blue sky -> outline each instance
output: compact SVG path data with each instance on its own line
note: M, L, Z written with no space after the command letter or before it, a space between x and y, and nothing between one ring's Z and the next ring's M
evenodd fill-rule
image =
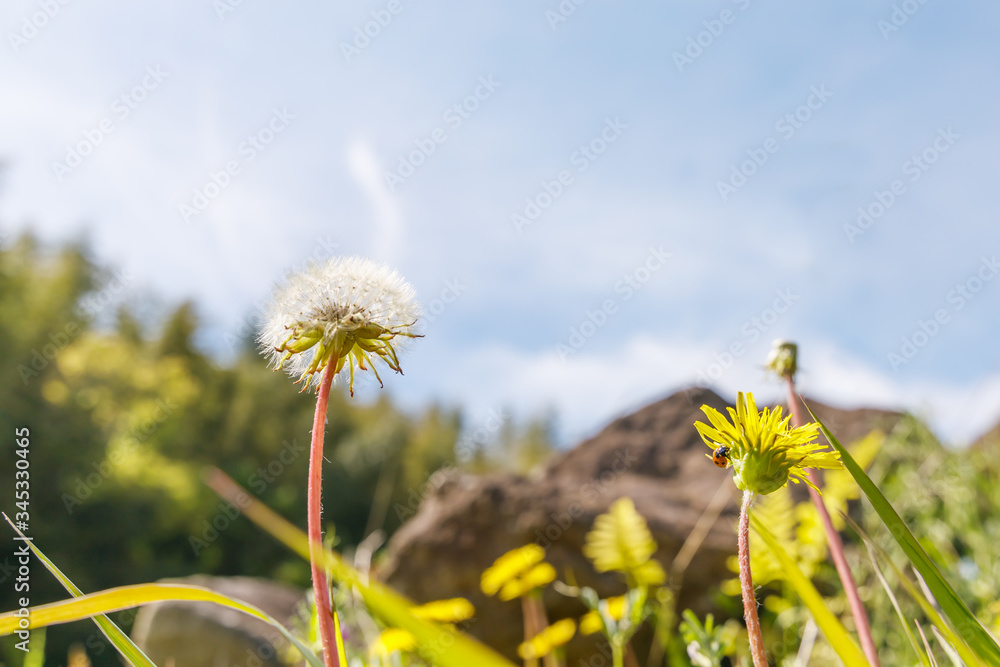
M746 0L693 3L371 1L352 4L183 1L158 3L9 1L4 4L0 53L0 156L8 165L0 201L0 232L30 228L51 242L86 235L99 259L126 272L128 298L196 299L205 324L201 343L223 357L275 280L304 258L358 253L391 262L413 283L432 318L386 390L410 406L438 400L467 407L471 428L499 407L523 417L555 408L563 441L592 433L614 417L707 375L724 395L740 389L775 398L781 391L760 369L773 338L791 338L801 345L801 389L832 403L910 408L928 418L947 438L961 443L1000 419L1000 280L993 280L1000 243L996 192L1000 51L994 35L1000 7L976 2L849 2L826 6Z

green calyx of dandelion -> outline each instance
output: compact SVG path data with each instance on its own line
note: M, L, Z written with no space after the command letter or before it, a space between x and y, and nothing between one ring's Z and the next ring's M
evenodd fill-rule
M739 489L762 495L772 493L790 481L804 481L812 486L806 473L809 468L837 469L842 467L838 454L815 442L819 425L812 423L796 428L789 427L790 417L782 418L782 407L758 411L753 394L739 392L735 409L727 408L729 419L708 405L701 406L711 425L696 421L695 426L704 441L713 451L722 446L728 447L728 455L734 470L734 481Z
M303 391L309 388L314 378L328 368L334 376L346 369L349 375L349 387L352 396L356 370L371 371L382 385L375 361L379 360L398 373L402 373L397 350L398 338L420 338L413 330L419 315L413 288L389 267L363 258L351 257L332 259L311 266L299 273L291 275L276 288L258 341L275 369L285 369L303 383Z

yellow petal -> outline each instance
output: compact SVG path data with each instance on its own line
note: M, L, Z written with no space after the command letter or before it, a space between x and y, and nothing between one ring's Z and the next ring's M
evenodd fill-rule
M570 641L576 632L576 622L572 619L563 619L549 626L533 638L519 645L518 654L523 660L532 660L540 658L551 653L554 649L564 645Z
M579 627L581 634L587 635L602 631L604 626L599 611L593 610L581 617ZM625 603L625 596L617 596L601 601L601 604L606 606L606 611L614 620L618 621L622 619L624 613Z
M416 638L409 632L405 630L397 628L388 628L382 632L369 648L369 656L387 656L393 652L402 651L410 651L414 649L416 645Z
M467 620L475 615L475 609L471 602L463 598L454 598L443 600L433 601L411 609L411 613L418 618L446 623L455 623Z
M484 593L491 596L496 594L502 586L544 559L544 549L537 545L531 544L508 552L497 559L490 568L483 572L481 579L481 587Z
M506 601L522 597L534 589L543 587L555 580L557 574L553 566L544 562L535 566L521 577L507 582L500 590L499 599Z

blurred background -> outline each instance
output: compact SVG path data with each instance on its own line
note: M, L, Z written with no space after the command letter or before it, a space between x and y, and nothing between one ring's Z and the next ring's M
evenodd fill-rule
M457 3L375 0L345 5L206 0L157 4L7 0L0 12L0 254L0 428L32 427L33 532L85 564L71 574L84 590L197 572L265 575L304 585L308 569L244 523L207 549L189 541L219 509L199 481L204 465L219 465L288 517L302 516L311 397L299 395L286 377L266 370L252 341L273 282L306 261L354 253L389 262L414 284L425 311L424 334L402 361L406 374L333 401L326 505L344 544L400 522L389 508L455 456L457 442L473 442L468 467L526 472L552 451L591 435L613 418L690 384L777 398L782 391L760 368L773 338L788 337L800 343L802 391L834 405L904 409L920 415L948 445L966 445L995 423L1000 413L999 211L995 190L1000 51L993 34L1000 8L984 3L850 2L828 7L743 0L660 4L583 1ZM0 473L9 480L14 456L4 445ZM266 472L283 450L291 461ZM38 599L58 592L40 581Z

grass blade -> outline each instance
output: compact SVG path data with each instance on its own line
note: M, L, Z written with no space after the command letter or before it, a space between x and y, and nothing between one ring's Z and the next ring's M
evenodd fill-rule
M970 665L976 665L980 660L961 636L955 632L940 614L934 606L892 560L888 554L863 533L859 527L854 528L865 541L870 553L875 549L884 562L888 564L899 582L932 623L932 627L939 629L961 656L963 661Z
M904 615L897 599L879 566L871 547L866 544L873 568L875 574L889 598L892 605L902 625L904 631L915 653L925 667L930 667L930 661L916 642L916 639L909 627L908 622Z
M30 638L29 650L24 659L22 667L44 667L46 638L46 630L43 628L31 633Z
M904 631L914 651L925 667L931 667L930 661L918 644L899 603L897 598L885 577L878 563L876 552L889 563L900 582L912 596L915 592L909 580L904 580L903 575L890 559L888 554L877 545L857 522L846 514L840 513L844 520L862 541L865 547L873 566L873 570L890 600L902 625ZM964 647L964 654L967 659L971 656L974 665L976 660L974 655L968 647L947 625L942 625L943 629L956 641ZM915 600L920 604L923 600ZM937 620L943 622L938 615Z
M797 564L780 545L776 539L764 525L751 513L751 526L764 541L768 548L784 568L783 578L794 588L805 606L809 609L817 625L823 632L827 640L847 667L865 666L869 664L861 650L848 633L846 629L825 605L822 598L809 579L802 573Z
M369 611L390 626L408 630L417 640L417 652L425 661L441 667L513 667L515 666L491 649L466 635L414 616L410 610L415 604L385 585L363 576L332 550L325 549L326 566L331 576L343 585L356 588ZM306 534L250 495L220 470L212 469L207 476L207 484L223 497L239 507L249 519L305 559L309 560L309 542Z
M915 619L913 620L923 642L928 656L931 662L931 667L939 667L936 659L920 623Z
M347 658L338 614L334 611L333 615L335 634L336 647L339 661L338 662L339 665L349 665Z
M133 641L106 615L100 615L92 618L109 641L133 667L157 667ZM83 592L49 559L32 542L22 533L4 512L3 517L31 549L34 554L57 579L69 593L75 597L83 596Z
M298 649L312 667L324 667L322 662L306 647L279 623L266 613L249 604L204 588L188 585L155 583L119 587L80 596L58 602L29 608L29 628L39 628L74 621L155 602L174 601L197 601L212 602L240 611L263 621L275 628ZM8 635L19 629L19 622L24 618L16 616L14 611L0 614L0 636Z
M931 625L931 630L941 645L944 651L951 661L953 667L963 667L964 663L955 649L944 637L937 627Z
M1000 666L1000 647L942 575L937 566L911 532L879 489L843 446L807 405L810 413L832 445L840 454L843 464L855 479L884 524L900 546L915 569L921 575L943 611L958 632L975 654L987 664Z

